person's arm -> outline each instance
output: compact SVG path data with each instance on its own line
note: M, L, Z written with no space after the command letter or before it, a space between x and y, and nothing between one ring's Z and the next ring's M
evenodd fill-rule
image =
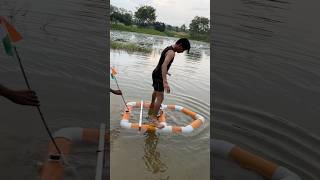
M174 57L175 54L174 51L171 50L167 52L166 56L161 68L162 68L162 77L164 86L164 90L165 89L167 93L170 93L170 89L167 79L167 67L170 62Z
M0 85L0 95L7 98L8 99L17 104L23 105L38 106L40 105L37 97L35 92L34 91L26 90L12 90L2 85Z

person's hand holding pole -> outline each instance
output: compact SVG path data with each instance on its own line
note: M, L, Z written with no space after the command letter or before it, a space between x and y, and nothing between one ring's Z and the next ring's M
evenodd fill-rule
M24 105L36 106L40 106L40 104L35 92L30 90L12 90L1 85L0 86L0 94L13 102L17 104Z
M110 89L110 93L111 92L116 95L122 95L122 91L120 90L116 90Z

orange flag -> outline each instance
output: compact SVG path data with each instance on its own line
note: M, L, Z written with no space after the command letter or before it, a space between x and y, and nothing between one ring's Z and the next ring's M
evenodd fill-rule
M11 42L16 42L21 40L22 38L21 34L14 28L15 27L11 25L6 19L1 16L0 17L0 24L4 25L8 34L10 38Z
M112 72L112 74L114 77L117 73L116 69L113 67L111 68Z

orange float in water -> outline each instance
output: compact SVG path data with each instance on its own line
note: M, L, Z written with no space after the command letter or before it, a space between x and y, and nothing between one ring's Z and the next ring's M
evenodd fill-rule
M105 132L104 128L99 130L99 129L82 128L76 127L72 127L68 128L64 128L54 133L54 139L58 147L62 154L60 155L52 142L49 143L48 148L48 157L45 161L41 171L40 180L63 180L64 169L66 165L64 163L66 159L67 159L72 147L72 144L77 143L94 143L101 142L101 139L109 141L109 135ZM100 171L99 174L96 174L96 177L101 176ZM100 153L104 153L103 146ZM97 170L98 173L98 167ZM99 163L99 158L98 161Z
M199 128L205 123L205 119L200 115L188 109L181 106L175 105L166 105L162 104L161 107L162 110L166 110L164 109L179 111L191 117L193 119L192 120L188 125L184 126L173 126L167 125L166 121L165 114L164 112L160 114L159 119L160 123L164 125L164 127L160 129L151 124L141 124L141 129L151 131L155 131L159 133L165 133L170 134L168 133L179 134L188 134ZM120 123L120 124L122 128L131 129L139 129L139 123L133 123L129 121L129 120L131 116L131 111L135 108L140 108L141 106L141 102L128 102L127 106L129 110L125 110L123 113L122 119ZM143 103L143 108L148 108L150 107L150 103Z
M252 170L258 173L269 180L301 180L301 179L298 175L286 168L278 165L270 161L264 159L239 147L233 144L223 140L213 139L211 141L211 145L213 153L224 158L230 159L236 162L241 165L241 167Z

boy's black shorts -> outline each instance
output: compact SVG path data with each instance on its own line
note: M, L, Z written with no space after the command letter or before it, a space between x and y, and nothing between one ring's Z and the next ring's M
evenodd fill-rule
M164 92L164 88L163 81L162 79L154 78L153 76L152 80L153 78L153 84L152 84L154 88L154 91L163 92Z

